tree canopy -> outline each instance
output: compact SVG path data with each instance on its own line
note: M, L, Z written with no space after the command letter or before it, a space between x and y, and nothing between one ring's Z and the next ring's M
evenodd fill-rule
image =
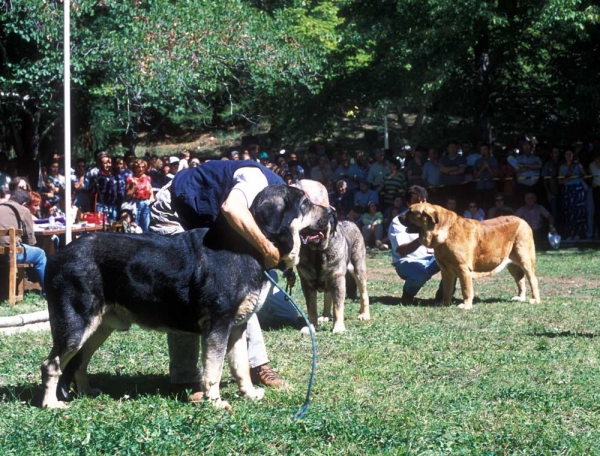
M425 127L424 118L462 119L469 125L472 138L526 130L557 133L567 137L599 133L600 87L596 81L600 69L599 8L594 2L579 0L395 0L224 0L217 2L205 0L83 0L72 3L72 66L74 143L79 150L92 150L118 143L134 149L141 131L151 134L167 127L182 130L268 119L274 131L288 135L311 135L325 131L333 118L386 105L400 115L410 112L417 117L413 125L404 124L406 137L417 138L437 133ZM0 147L11 149L26 160L37 160L45 137L55 149L60 143L59 125L62 118L62 2L50 0L13 0L0 3Z

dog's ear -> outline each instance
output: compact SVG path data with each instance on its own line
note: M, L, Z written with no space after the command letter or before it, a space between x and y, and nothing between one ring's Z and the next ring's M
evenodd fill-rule
M439 214L435 207L431 205L425 205L423 209L423 215L428 217L430 222L430 224L437 225L439 224L440 220Z
M335 235L337 227L339 221L336 209L334 207L330 206L329 205L328 211L330 224L331 228L331 232L330 234L331 236Z

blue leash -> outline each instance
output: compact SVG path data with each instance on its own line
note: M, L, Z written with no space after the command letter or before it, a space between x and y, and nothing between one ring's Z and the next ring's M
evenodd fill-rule
M303 404L293 417L296 419L304 418L308 411L308 407L311 399L312 388L314 383L314 379L317 365L317 358L316 337L315 332L306 315L289 294L281 288L277 282L269 275L267 271L264 271L264 273L274 286L278 288L284 295L286 299L290 301L294 307L300 314L306 323L310 331L312 347L312 365L308 388L305 400Z

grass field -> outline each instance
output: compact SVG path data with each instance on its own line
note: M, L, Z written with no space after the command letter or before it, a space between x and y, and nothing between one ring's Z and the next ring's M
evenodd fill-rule
M358 303L347 302L347 333L333 336L326 325L317 334L319 362L313 398L307 417L296 421L292 416L303 402L310 371L311 342L292 329L265 332L272 362L288 385L281 391L268 390L262 402L251 403L238 397L236 385L223 386L222 395L233 405L233 413L213 409L208 403L195 406L180 402L169 391L166 336L137 329L113 335L95 356L90 366L92 384L106 393L96 399L76 399L67 410L42 410L34 406L41 396L39 366L50 350L49 333L0 336L0 455L192 454L283 454L322 455L404 454L427 455L600 454L600 255L596 250L566 250L539 253L538 260L542 305L509 302L516 289L508 272L475 282L476 301L473 311L433 306L428 300L417 306L398 305L402 283L389 264L389 254L380 253L369 255L371 309L372 321L357 322ZM420 292L425 297L432 297L438 284L435 278ZM26 310L39 310L39 304L28 302ZM2 315L17 312L1 306ZM299 287L293 293L303 303Z

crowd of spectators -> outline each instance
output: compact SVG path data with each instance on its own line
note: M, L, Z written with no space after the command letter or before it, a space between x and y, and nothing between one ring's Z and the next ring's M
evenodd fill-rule
M281 175L288 184L308 177L323 183L330 193L330 204L335 207L340 219L353 221L360 227L369 248L388 249L387 232L392 219L406 208L407 189L414 184L427 188L430 203L442 205L465 217L481 220L512 214L522 217L531 224L539 240L543 240L548 231L558 230L566 240L598 238L600 223L600 140L565 147L538 143L522 137L508 148L482 143L473 146L468 142L450 141L442 148L418 145L414 148L403 146L396 149L352 150L336 147L330 150L319 144L288 150L277 148L265 150L256 145L240 148L212 159L252 160L260 163ZM0 187L6 198L17 185L31 192L30 210L34 216L44 218L52 214L59 216L65 213L64 191L68 181L72 187L72 203L79 213L102 212L110 222L127 217L127 224L148 232L148 211L157 191L165 185L182 169L201 165L202 159L184 149L180 154L167 156L147 155L137 159L131 151L122 156L101 152L97 154L95 166L88 167L84 159L76 159L74 169L66 175L62 169L63 163L56 158L43 167L41 185L33 191L25 178L12 175L7 169L8 159L5 154L0 154Z

